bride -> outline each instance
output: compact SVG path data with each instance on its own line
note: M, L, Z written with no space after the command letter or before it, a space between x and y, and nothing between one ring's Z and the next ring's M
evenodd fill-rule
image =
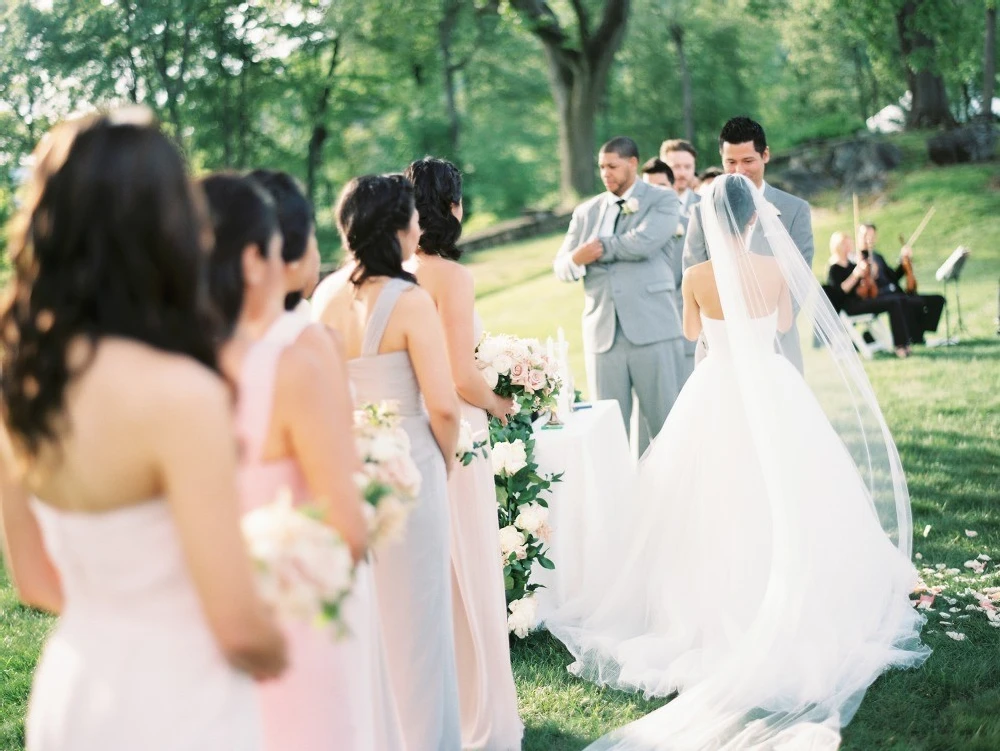
M711 260L688 269L684 279L684 333L690 340L705 335L709 354L687 382L659 436L641 461L627 507L608 510L606 548L592 553L621 567L600 566L581 594L547 620L548 628L576 657L569 671L597 683L654 696L681 695L669 704L595 742L593 749L836 749L868 686L887 668L919 666L930 652L918 640L923 619L908 602L918 576L910 561L911 525L908 494L897 451L861 364L842 325L771 206L744 176L728 175L715 180L701 210ZM775 334L790 328L794 318L811 325L819 345L806 355L805 377L776 350Z

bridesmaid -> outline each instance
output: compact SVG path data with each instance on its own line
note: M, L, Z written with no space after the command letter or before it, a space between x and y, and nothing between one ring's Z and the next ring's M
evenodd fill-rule
M319 315L344 337L353 385L359 402L396 401L411 443L411 453L423 476L419 501L409 517L404 540L379 552L374 565L379 609L385 633L389 667L405 733L405 748L415 751L456 751L461 745L449 574L449 519L446 470L454 460L459 411L447 363L448 357L440 322L430 296L414 284L414 277L403 270L403 261L413 255L420 233L411 184L401 175L358 177L346 186L337 207L338 224L343 244L356 263L349 282L333 293Z
M304 320L284 311L285 287L277 209L270 197L253 179L220 173L201 182L210 206L216 240L210 263L211 291L233 335L222 351L223 368L238 388L237 426L244 452L240 470L242 500L245 512L274 500L281 491L291 491L294 502L318 502L328 523L338 530L358 559L365 552L366 530L359 495L352 477L358 466L351 435L352 405L345 378L335 379L326 363L337 358L329 335L325 335L327 354L319 357L309 348L297 347L284 324ZM360 651L375 644L363 632L340 643L308 624L285 623L290 643L290 669L282 679L260 690L267 750L390 749L398 747L398 723L388 690L377 707L373 697L364 690L368 676L360 673L378 667Z
M282 240L281 256L284 268L285 310L301 312L306 318L310 317L308 299L318 284L321 259L315 229L314 209L294 178L286 172L263 169L256 169L248 175L271 196L276 205Z
M448 488L451 518L452 607L461 702L462 748L501 751L520 748L523 726L518 715L516 692L511 667L492 460L479 456L467 466L456 466L449 477ZM484 329L474 309L474 281L471 272L457 262L462 252L455 246L460 236L463 211L461 174L452 163L428 157L410 164L405 174L414 184L421 231L420 243L415 256L417 282L432 296L443 324L452 376L460 401L462 417L469 423L476 440L488 440L487 412L505 424L514 404L491 391L475 365L475 351Z
M28 751L260 750L262 738L253 678L274 678L285 662L282 634L255 592L252 568L240 535L235 456L227 389L217 370L213 321L206 313L202 273L207 227L189 185L180 155L141 109L104 117L92 117L55 127L36 148L34 174L11 241L14 266L10 292L0 310L2 353L2 511L6 558L22 601L60 615L36 668L26 725Z

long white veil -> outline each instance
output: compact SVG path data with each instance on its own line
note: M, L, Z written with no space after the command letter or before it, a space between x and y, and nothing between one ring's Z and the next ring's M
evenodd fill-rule
M718 177L699 207L722 312L727 351L725 384L738 392L739 424L749 427L747 452L761 480L762 514L769 515L769 539L759 540L770 556L754 612L734 638L735 646L664 707L594 743L593 749L639 750L658 749L805 749L825 751L839 747L841 727L851 720L869 685L889 666L917 666L929 653L917 639L923 619L910 608L912 531L909 498L898 452L867 377L844 325L781 222L777 211L742 175ZM665 621L660 610L691 608L691 602L670 602L673 589L660 585L664 578L686 573L656 570L668 559L658 550L685 532L666 528L659 502L671 493L659 437L639 467L635 499L625 513L607 550L594 553L624 560L619 570L588 582L587 591L555 613L547 625L577 658L572 671L597 682L658 695L672 691L670 681L655 678L671 670L657 632ZM838 561L816 563L815 540L823 536L815 502L832 478L811 475L824 461L814 453L825 451L841 498L828 499L854 505L858 511L837 533L845 542L844 560L857 565L845 577L843 591L817 592L817 587L828 586ZM782 318L783 306L805 339L803 377L812 396L801 419L790 413L788 386L802 386L790 363L781 360L781 337L760 343L769 321ZM673 412L660 436L679 446ZM842 625L832 632L821 623L823 607ZM836 645L823 642L836 632ZM695 496L678 505L700 503ZM821 445L808 445L819 434Z

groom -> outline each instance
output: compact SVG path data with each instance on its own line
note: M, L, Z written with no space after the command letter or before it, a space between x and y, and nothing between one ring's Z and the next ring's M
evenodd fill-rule
M583 318L584 349L590 393L595 399L615 399L619 403L627 430L631 430L632 394L634 390L640 422L645 426L637 438L640 455L659 431L680 389L684 356L681 321L674 299L676 284L669 257L671 237L681 216L676 193L637 180L639 148L631 138L617 137L602 146L598 156L600 174L607 191L575 208L566 238L553 263L555 276L566 283L583 280L586 302Z
M811 269L814 251L810 206L806 201L773 187L765 182L764 174L770 155L764 131L760 124L746 117L731 118L724 126L719 137L720 152L725 173L743 175L751 181L764 199L777 209L780 220L807 264ZM708 254L702 227L700 205L695 205L692 210L683 253L683 269L708 260ZM794 323L788 332L778 336L781 353L802 372L803 366L801 349L797 329ZM695 361L703 359L706 353L703 336L699 341ZM712 200L707 194L704 200Z

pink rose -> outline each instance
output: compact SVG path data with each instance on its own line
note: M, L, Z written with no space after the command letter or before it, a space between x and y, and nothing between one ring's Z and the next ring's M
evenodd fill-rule
M546 379L544 371L540 370L531 370L528 374L527 385L532 391L537 391L546 385Z
M524 364L520 362L516 362L511 369L510 374L512 383L519 385L524 385L524 378L527 372Z

